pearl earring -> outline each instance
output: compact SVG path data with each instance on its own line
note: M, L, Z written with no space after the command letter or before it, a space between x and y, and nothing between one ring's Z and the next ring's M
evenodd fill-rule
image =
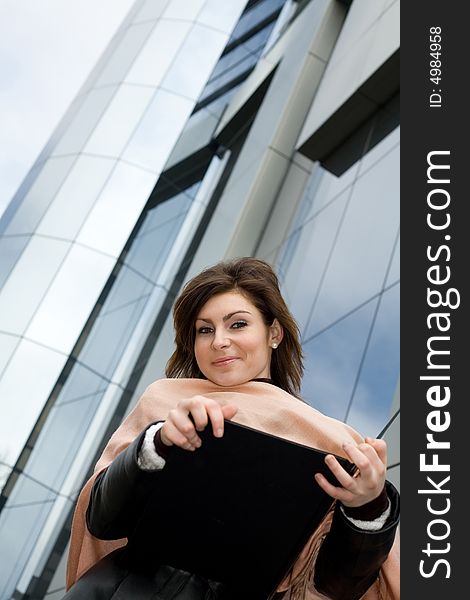
M272 346L273 349L275 349L279 346L278 345L277 343L273 343Z

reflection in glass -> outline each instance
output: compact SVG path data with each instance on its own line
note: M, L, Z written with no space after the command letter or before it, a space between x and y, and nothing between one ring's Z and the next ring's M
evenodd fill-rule
M115 164L114 160L80 155L75 163L62 187L39 225L37 232L41 234L54 236L70 240L74 239L81 227L111 171Z
M0 292L12 270L16 262L30 239L30 235L18 235L20 236L4 237L0 237L0 254L1 258L0 265Z
M220 2L220 0L206 0L206 1L202 9L197 16L197 22L203 25L209 26L224 32L230 33L234 25L237 21L243 9L246 4L246 0L226 2Z
M241 37L263 20L267 18L270 15L281 9L285 2L285 0L261 0L254 5L253 8L243 14L239 21L230 38L229 43L233 43L237 39Z
M144 47L130 69L124 81L141 85L158 86L171 64L179 48L190 29L192 24L186 21L159 21L146 43Z
M347 421L351 425L368 435L376 436L386 423L390 416L391 405L398 379L399 369L399 337L400 333L399 310L399 285L395 285L382 295L377 316L353 398Z
M170 206L168 201L152 210L152 220L158 219L158 224L148 228L145 232L137 236L126 258L126 263L134 267L140 273L150 280L155 281L158 273L164 262L174 240L182 224L191 203L191 198L181 194L176 197L177 201L173 199ZM167 212L168 208L173 208L173 214L169 216ZM161 215L159 209L163 209Z
M353 183L358 171L358 162L351 166L344 174L339 177L331 173L325 169L318 163L316 163L313 170L306 187L302 204L303 222L316 214L325 206L348 188ZM308 204L308 210L303 205Z
M36 452L32 453L31 458L26 465L24 471L31 477L56 490L60 489L77 454L84 437L92 421L108 383L95 376L96 382L95 389L96 393L84 394L66 402L62 400L53 406L43 427L36 443ZM10 506L27 501L27 497L15 486L14 490L15 496L11 496L8 504ZM84 373L86 369L82 367L80 371ZM54 468L50 468L53 463Z
M0 598L10 598L25 563L28 558L56 495L52 492L39 484L21 475L16 485L20 491L21 496L27 500L18 504L13 508L5 507L0 515Z
M396 175L399 158L398 149L385 156L371 169L356 180L346 213L308 328L308 336L312 335L381 291L393 246L399 221L399 181Z
M305 356L305 373L302 385L302 397L315 408L327 415L344 421L351 396L377 302L375 299L335 324L303 345Z
M120 162L113 171L98 199L90 212L84 225L77 238L78 242L117 257L122 250L134 225L147 201L155 182L155 176L139 168Z
M168 72L162 83L162 87L191 99L197 100L209 75L217 61L224 47L226 40L226 35L218 31L195 24L188 34Z
M121 358L138 323L149 297L152 286L148 285L148 292L135 300L111 311L100 314L94 323L93 336L85 346L80 356L80 360L83 364L88 365L105 377L111 379L118 363ZM98 339L104 341L106 345L96 343Z
M156 22L148 21L132 25L126 29L116 48L115 47L109 61L105 65L102 72L96 82L95 86L101 86L113 83L118 83L123 80L130 67L144 45Z
M329 255L333 246L348 195L344 193L327 207L312 220L301 226L300 213L298 229L293 232L286 241L282 250L279 255L277 268L282 284L282 288L289 306L300 327L302 337L305 338L307 322L319 290Z
M100 118L116 91L116 87L104 87L90 90L84 98L80 107L69 124L66 130L53 151L52 155L58 155L75 154L81 151L88 138L99 121Z
M36 311L53 279L65 257L70 247L69 243L59 240L33 236L17 263L9 278L0 293L0 330L22 334Z
M20 233L32 233L62 184L77 157L68 157L52 158L47 160L44 164L42 169L32 185L26 192L21 204L12 218L5 231L8 235Z
M157 173L161 171L193 108L193 101L162 90L158 90L123 154L124 159L134 164Z
M122 151L154 93L153 88L130 85L121 85L106 110L83 150L86 153L108 156L118 157Z
M100 293L114 265L114 260L108 257L89 249L74 244L35 315L25 334L28 338L32 339L63 352L69 354L93 308Z
M10 466L14 465L43 407L44 403L52 389L67 357L61 354L24 339L22 339L0 381L0 433L2 460ZM24 372L27 365L27 373Z
M200 184L198 181L190 188L149 210L125 257L125 264L121 268L80 355L79 360L108 379L112 379L116 368L125 351L129 346L131 338L138 325L162 268L165 264Z
M248 74L249 70L255 65L264 48L265 44L275 23L271 23L244 43L235 47L233 50L221 57L211 75L210 79L201 94L200 101L208 97L224 87L230 82L243 74Z

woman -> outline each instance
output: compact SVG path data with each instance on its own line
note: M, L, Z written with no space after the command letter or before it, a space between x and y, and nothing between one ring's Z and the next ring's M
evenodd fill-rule
M362 437L347 425L323 415L298 398L303 368L298 329L280 293L276 275L267 263L253 258L241 258L208 268L188 282L173 307L176 350L167 363L166 378L150 385L134 409L112 437L80 495L74 518L68 566L66 599L177 598L191 600L235 597L225 585L166 565L152 564L152 557L159 555L158 539L135 543L136 523L146 504L150 485L157 486L173 447L196 453L201 446L200 432L209 426L216 437L224 436L224 420L230 420L270 434L328 452L325 462L340 484L334 487L321 473L312 474L312 479L334 500L333 507L309 540L273 596L277 599L354 599L381 600L398 598L398 551L395 536L398 523L398 493L386 479L386 446L385 441ZM358 469L354 476L348 475L333 455L340 455L355 463ZM243 593L235 596L250 599L250 590L242 587ZM180 544L195 544L195 540L184 540Z

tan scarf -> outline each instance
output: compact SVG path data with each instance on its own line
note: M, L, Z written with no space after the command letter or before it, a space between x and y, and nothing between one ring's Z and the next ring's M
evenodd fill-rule
M102 541L92 536L86 527L85 516L93 483L98 474L152 422L165 420L169 412L180 400L198 395L214 399L222 405L229 404L236 406L238 410L233 421L295 442L346 457L342 447L343 442L363 442L362 437L346 424L326 416L272 384L263 382L249 382L233 387L221 387L207 380L197 379L164 379L151 383L135 407L112 436L95 467L93 475L85 485L78 498L72 525L71 540L67 568L67 589L99 560L114 550L125 545L127 540ZM323 597L309 588L314 563L323 538L329 530L332 511L313 534L278 591L290 590L289 597L293 600L312 600ZM364 596L364 600L398 600L398 547L396 543L382 569L381 575L376 583Z

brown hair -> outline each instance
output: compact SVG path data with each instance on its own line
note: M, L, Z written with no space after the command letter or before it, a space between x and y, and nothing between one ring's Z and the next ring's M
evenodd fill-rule
M252 257L244 257L222 262L207 268L190 280L183 288L173 307L176 348L166 366L166 376L170 378L203 378L196 361L194 351L196 318L205 303L213 296L235 290L245 295L259 310L266 325L271 325L276 318L283 328L284 336L277 350L272 353L271 364L271 376L273 383L289 393L299 397L303 366L303 357L298 326L291 314L280 292L278 279L272 268L267 262Z

